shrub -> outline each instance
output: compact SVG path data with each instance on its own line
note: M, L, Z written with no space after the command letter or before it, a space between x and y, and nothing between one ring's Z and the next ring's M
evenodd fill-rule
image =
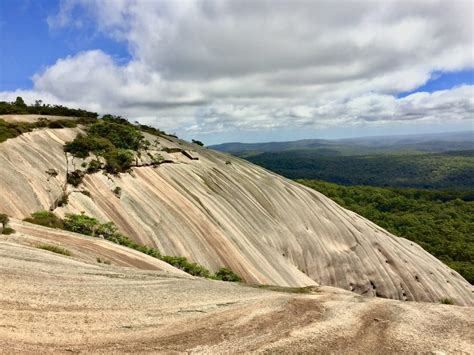
M7 235L9 235L15 233L15 230L13 228L9 227L4 227L2 230L2 234Z
M108 260L106 260L99 257L97 257L96 260L98 263L102 263L108 265L109 265L112 263Z
M2 232L1 234L7 235L15 233L15 230L9 227L8 228L9 218L6 214L0 214L0 223L2 226Z
M94 236L96 231L100 225L99 221L96 219L83 214L78 215L76 214L66 214L63 221L64 225L64 229L69 231L87 235Z
M105 170L109 173L113 174L117 174L121 172L125 172L129 171L133 163L133 154L129 150L123 149L114 150L109 152L104 155L106 162Z
M116 197L120 198L121 194L121 189L122 191L121 187L117 186L118 187L114 187L116 188L112 191Z
M453 305L454 303L454 301L450 298L444 297L446 298L441 298L439 302L442 304Z
M198 140L196 140L192 139L192 143L193 143L200 146L204 146L204 143Z
M57 203L57 206L60 207L64 206L68 204L68 197L69 197L67 193L63 193L63 194L60 198Z
M154 166L159 165L164 162L164 157L160 154L156 154L154 157L152 154L148 154L151 160L151 164Z
M89 156L89 153L92 149L92 143L90 137L84 136L83 134L79 134L73 141L69 142L67 142L64 146L64 151L68 153L70 153L74 156L80 158L85 158Z
M226 165L231 165L232 164L231 161L227 160L225 162Z
M84 177L84 172L83 172L80 170L76 170L72 172L67 174L67 182L75 187L77 187L81 184Z
M102 163L98 160L91 160L89 163L89 164L86 171L90 174L90 173L94 173L99 171L102 167Z
M40 244L42 245L38 245L37 248L49 251L54 253L63 255L68 256L72 256L72 253L67 249L53 245L47 244Z
M142 143L144 139L141 132L125 120L126 124L122 122L116 123L115 121L103 120L92 125L88 128L88 135L92 136L101 137L109 140L116 148L138 150L142 147Z
M39 211L31 214L31 217L27 218L24 219L24 221L52 228L61 229L65 228L64 227L63 221L59 218L53 213L48 211Z
M2 229L5 229L8 223L9 223L9 219L8 215L4 214L0 214L0 224L2 224Z
M61 120L56 120L48 122L48 128L54 129L61 128L74 128L78 125L77 124L74 120L68 119L63 119Z
M209 278L210 274L209 270L203 266L196 263L192 263L188 261L186 257L170 256L162 256L160 259L194 276L197 276Z
M222 267L216 273L214 278L217 279L224 281L236 282L240 282L241 281L241 277L228 268Z

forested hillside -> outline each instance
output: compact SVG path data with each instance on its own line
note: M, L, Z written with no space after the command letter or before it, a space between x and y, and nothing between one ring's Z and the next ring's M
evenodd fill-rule
M413 241L457 271L473 285L474 282L474 193L439 191L431 191L416 189L401 189L360 186L344 186L316 180L297 180L298 182L321 192L343 206L365 217L396 235Z
M382 154L349 156L329 156L318 154L312 151L299 150L297 151L289 151L266 153L244 157L249 161L292 179L317 179L347 185L358 185L381 186L438 189L447 189L468 190L474 188L474 151L453 151L433 154L429 153Z

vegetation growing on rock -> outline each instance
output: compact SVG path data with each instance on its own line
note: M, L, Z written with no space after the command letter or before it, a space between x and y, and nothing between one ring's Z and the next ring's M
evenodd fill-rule
M221 268L213 275L208 269L201 265L189 261L186 257L162 255L157 249L138 244L126 236L118 232L117 227L111 222L101 223L95 218L82 214L66 214L63 220L57 217L54 213L45 211L40 211L32 214L30 218L25 219L25 221L49 227L65 229L69 231L94 237L99 237L130 248L161 260L194 276L217 279L218 280L234 282L240 282L241 278L228 268Z
M2 225L2 229L1 234L5 234L6 235L11 234L15 232L16 231L8 226L9 221L9 217L5 214L0 214L0 224Z
M49 211L38 211L31 214L31 217L25 218L24 221L44 226L51 228L62 229L64 229L64 222L53 213Z
M72 252L71 252L67 249L58 246L47 244L41 244L37 246L37 248L49 251L54 253L63 255L68 256L72 256Z
M17 97L14 102L10 102L0 101L0 114L31 114L50 115L63 116L84 117L88 117L97 118L98 114L95 112L88 111L80 109L74 109L70 108L60 105L56 105L44 104L41 100L37 100L34 105L26 105L24 101L21 97Z
M33 131L34 129L43 128L49 128L53 129L58 128L72 128L77 126L77 122L74 120L59 120L51 121L45 118L39 118L36 122L32 123L22 122L7 122L0 118L0 143L5 141L11 138L15 138L25 133Z
M135 126L120 116L105 115L102 119L95 122L87 128L87 135L80 134L72 141L65 144L64 151L71 154L75 157L82 158L87 158L91 153L99 157L104 158L106 162L104 168L109 174L117 174L129 171L133 164L134 157L134 153L140 154L140 150L147 150L151 143L145 139L140 129L144 129L157 134L164 134L160 131L144 125ZM102 164L98 160L94 160L89 163L87 170L88 174L95 172L102 168ZM152 162L158 164L158 158Z

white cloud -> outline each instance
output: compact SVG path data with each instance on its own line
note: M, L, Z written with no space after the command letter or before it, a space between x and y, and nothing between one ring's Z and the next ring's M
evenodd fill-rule
M474 67L473 42L473 3L469 1L352 1L204 0L200 1L64 0L58 13L48 17L49 26L59 29L66 26L76 26L86 20L95 22L97 30L119 41L126 41L132 58L127 65L118 65L110 55L99 50L88 51L58 60L55 64L33 77L34 87L32 91L22 93L27 99L40 98L46 101L65 103L141 119L161 127L182 132L222 132L234 129L288 129L294 127L320 127L417 120L467 120L473 117L472 87L467 86L431 94L414 94L401 99L396 98L397 93L412 90L425 83L435 71L453 71ZM0 93L0 99L11 97L16 93Z

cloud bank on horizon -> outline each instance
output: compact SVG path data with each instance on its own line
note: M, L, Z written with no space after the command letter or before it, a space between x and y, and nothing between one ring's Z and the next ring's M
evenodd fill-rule
M128 0L65 0L60 2L59 11L46 18L49 29L62 30L72 27L79 29L84 21L92 21L96 32L127 45L130 59L127 63L118 63L111 54L99 48L80 52L57 60L54 64L34 74L32 89L0 92L0 100L12 101L19 95L29 102L39 99L98 111L114 113L186 135L209 137L232 137L232 132L271 131L300 130L310 132L337 127L362 127L420 123L461 123L472 125L474 109L474 85L468 84L432 92L415 92L436 74L474 69L474 48L473 1L340 1L220 0L182 1L164 0L150 1Z

